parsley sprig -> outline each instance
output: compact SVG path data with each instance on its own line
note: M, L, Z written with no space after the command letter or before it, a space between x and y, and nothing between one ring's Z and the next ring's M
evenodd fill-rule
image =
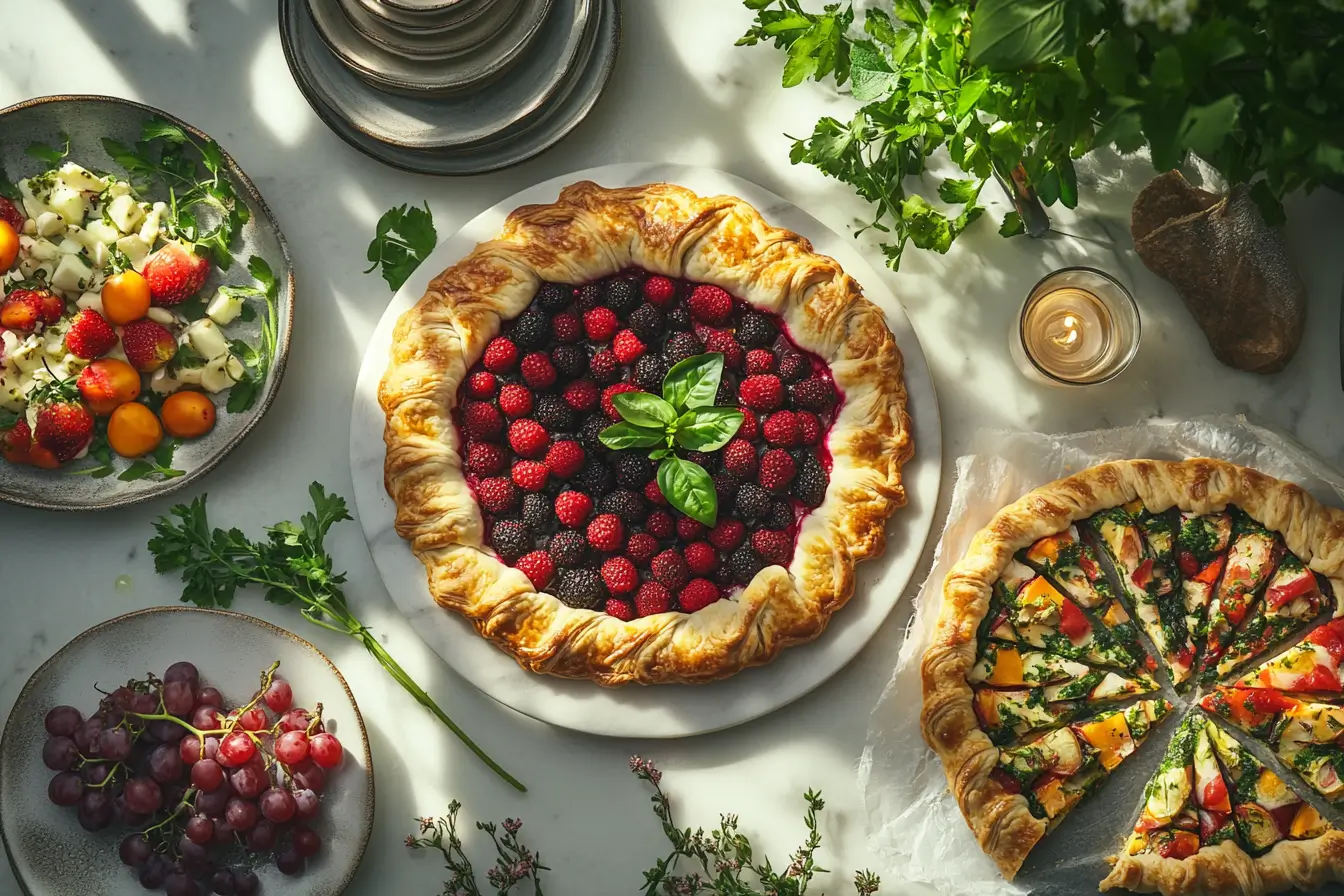
M259 342L253 345L241 340L232 340L230 346L234 355L238 357L244 368L244 376L231 387L226 407L230 413L239 413L252 408L261 392L276 354L278 326L278 281L269 265L259 256L254 256L249 260L248 271L259 286L221 286L218 292L235 296L259 296L265 299L266 308L261 320L261 332ZM256 320L256 313L250 304L244 304L239 318L245 321Z
M160 517L154 524L157 534L148 542L158 573L180 571L184 587L180 599L206 608L230 607L239 589L255 586L263 589L264 599L276 604L296 606L303 617L316 626L357 640L409 694L425 707L498 775L521 792L527 789L494 761L420 687L349 608L342 587L346 574L337 572L323 540L334 523L351 519L345 501L314 481L308 490L314 507L296 523L284 520L267 528L265 540L250 541L240 529L211 528L206 511L206 495L171 508L167 517Z
M381 267L381 274L394 292L399 289L423 260L437 245L437 235L427 202L421 207L404 205L387 210L377 223L375 237L368 246L367 260L371 263L365 274Z
M119 481L130 482L150 478L161 482L184 476L186 472L172 467L175 452L181 446L181 441L176 439L164 440L151 454L135 461L116 476ZM107 438L107 418L99 416L96 420L94 433L89 444L88 455L98 463L94 466L66 471L66 475L103 479L115 473L114 455Z
M45 162L50 165L58 165L69 155L71 138L69 134L63 131L59 133L63 144L60 148L37 142L29 144L24 150L27 155Z

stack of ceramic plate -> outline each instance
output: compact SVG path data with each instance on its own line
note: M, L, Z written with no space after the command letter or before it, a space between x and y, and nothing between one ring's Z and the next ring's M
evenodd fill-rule
M619 43L620 21L619 0L280 0L280 30L288 64L308 102L329 127L358 150L394 166L431 174L472 174L514 165L550 147L576 126L593 107L608 81Z

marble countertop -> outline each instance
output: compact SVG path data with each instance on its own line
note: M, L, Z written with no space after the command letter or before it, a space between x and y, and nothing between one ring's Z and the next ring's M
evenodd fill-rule
M842 232L868 212L861 200L809 168L789 166L787 133L806 133L820 114L848 115L848 101L819 86L779 89L780 58L772 48L733 48L751 15L731 0L632 0L625 4L624 46L607 94L584 125L553 150L517 168L482 177L440 180L393 171L357 154L324 128L292 84L279 44L274 4L265 0L72 0L57 4L1 0L7 30L0 38L0 106L45 93L110 93L164 108L203 128L233 154L267 197L293 249L300 295L289 372L277 402L253 436L203 482L215 520L249 530L303 512L311 479L349 496L348 423L359 358L391 294L381 280L363 274L364 251L378 216L390 205L428 200L442 236L521 187L574 170L614 162L660 160L725 168L787 198ZM630 894L666 846L641 784L625 770L632 752L658 759L680 823L711 826L721 812L736 812L760 850L782 860L804 837L802 792L811 787L824 792L822 864L835 871L823 889L843 893L854 869L877 864L865 847L863 806L853 775L872 708L888 679L906 613L899 609L860 656L827 684L786 709L732 730L682 741L603 740L547 727L503 709L471 688L425 647L388 598L356 524L335 530L330 550L349 572L351 601L392 652L491 753L532 787L526 796L508 790L389 680L357 644L338 639L249 594L235 607L295 629L327 652L346 673L367 720L379 786L376 830L351 894L440 892L443 869L428 855L408 856L402 842L421 815L439 814L456 797L470 820L521 816L526 840L553 870L548 894ZM1128 239L1128 206L1152 171L1144 161L1106 155L1088 160L1080 174L1082 209L1054 214L1057 232L1044 241L999 238L990 220L1005 211L1002 201L944 257L910 250L901 273L881 275L909 312L930 364L941 404L945 459L956 458L979 427L1076 431L1157 416L1239 413L1286 431L1335 464L1344 464L1344 392L1340 392L1338 318L1344 254L1338 251L1344 197L1323 193L1290 201L1286 239L1310 292L1309 328L1301 350L1286 372L1271 378L1238 373L1219 365L1171 288L1142 268ZM29 673L56 648L91 624L132 609L177 601L176 581L156 576L144 545L167 500L96 515L57 515L0 506L0 715L7 713ZM1074 262L1109 270L1132 290L1143 311L1145 338L1134 367L1109 385L1070 393L1029 383L1016 372L1007 350L1009 327L1023 295L1044 272ZM0 866L0 895L18 891L7 869ZM472 830L478 866L489 860ZM903 891L893 878L883 892Z

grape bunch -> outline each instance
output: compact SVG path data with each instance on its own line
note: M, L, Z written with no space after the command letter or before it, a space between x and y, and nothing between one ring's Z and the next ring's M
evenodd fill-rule
M229 710L219 689L202 685L197 668L187 661L171 665L161 679L133 680L103 696L96 711L86 719L75 706L54 706L45 717L44 765L56 772L47 789L50 800L59 806L76 808L79 825L93 833L114 823L129 830L119 844L121 861L136 871L141 885L148 890L164 889L169 896L250 896L260 890L259 878L249 866L270 853L280 873L297 876L321 847L321 838L309 825L317 814L327 775L341 763L343 750L338 738L324 729L320 702L312 711L294 706L291 684L276 675L278 661L261 674L260 687L248 702Z

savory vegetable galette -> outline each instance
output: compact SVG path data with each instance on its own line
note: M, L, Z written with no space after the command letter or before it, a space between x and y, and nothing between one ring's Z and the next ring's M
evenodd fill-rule
M1344 838L1311 801L1344 797L1344 619L1336 621L1344 560L1344 512L1324 507L1296 486L1220 460L1194 459L1181 462L1138 460L1103 464L1037 489L997 514L947 576L938 628L923 661L925 738L943 761L950 787L981 846L1012 879L1034 846L1141 746L1176 705L1185 716L1168 736L1165 756L1145 790L1136 820L1101 887L1169 894L1260 894L1344 880ZM1253 755L1242 739L1263 741L1287 771L1288 783Z

